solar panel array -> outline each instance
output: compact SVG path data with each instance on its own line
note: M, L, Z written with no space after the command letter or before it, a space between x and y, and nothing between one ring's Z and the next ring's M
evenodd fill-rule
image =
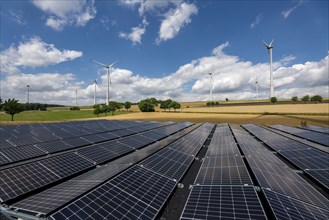
M178 182L182 177L190 165L195 156L186 153L195 151L193 149L200 149L203 145L213 127L208 124L204 124L184 137L169 145L146 159L137 165L135 165L92 191L69 205L51 215L52 219L84 219L88 218L95 219L154 219L161 209L164 204L175 188ZM185 140L191 138L195 140L193 146L184 146Z
M322 127L318 126L312 126L308 125L310 126L300 126L299 128L305 129L307 130L314 131L322 133L329 134L329 128Z
M244 130L237 128L232 128L232 130L242 151L246 156L249 165L259 185L264 193L269 204L275 216L280 219L285 216L283 219L307 219L311 215L315 215L317 219L322 219L327 216L322 215L328 211L328 199L326 198L307 182L296 173L288 167L277 157L269 156L265 156L266 154L273 155L270 151L265 148L260 142L258 142ZM248 124L242 126L260 139L265 142L260 134L267 134L266 139L267 145L273 137L275 141L276 136L268 133L257 126ZM311 210L305 209L302 205L309 206L311 205L323 212L314 212ZM290 212L287 208L293 206L298 211ZM264 155L264 157L260 157L258 152ZM274 141L277 146L278 142ZM253 147L253 151L249 150ZM267 158L272 158L269 160L265 159ZM277 195L276 199L273 195Z
M181 219L267 219L246 167L243 161L228 124L217 125L207 152L185 206Z
M315 131L307 130L293 127L282 125L272 125L271 128L277 129L294 135L311 141L321 144L325 146L329 147L329 138L328 134L324 133L320 133Z
M273 129L250 125L241 126L224 124L215 125L207 123L203 124L164 122L143 122L98 120L87 121L25 125L0 126L0 216L27 219L161 219L163 214L168 219L329 219L328 182L329 171L328 154L307 141L296 141L289 138L290 134L283 135L281 131L271 132ZM307 127L322 136L326 130L318 127ZM170 210L171 201L182 204L178 209ZM298 174L290 168L292 164L304 172ZM175 189L182 181L187 189ZM190 189L188 197L180 195ZM299 130L308 131L304 128Z
M329 175L325 175L327 172L329 165L329 154L326 152L317 149L305 144L284 137L268 130L255 125L245 125L244 127L246 128L258 138L263 141L270 147L276 151L285 158L297 167L305 172L320 183L324 187L329 191Z

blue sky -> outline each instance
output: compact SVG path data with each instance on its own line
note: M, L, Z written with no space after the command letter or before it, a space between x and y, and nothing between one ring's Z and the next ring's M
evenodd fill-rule
M214 81L213 88L214 100L235 99L256 99L256 79L259 83L259 98L266 99L269 95L269 77L268 54L261 40L269 41L274 40L273 59L275 94L278 98L319 94L328 98L328 1L202 1L164 0L160 1L142 0L95 1L91 0L60 1L49 0L14 1L4 0L1 3L1 97L5 99L14 97L25 103L27 98L27 84L30 84L30 102L41 102L74 105L75 91L78 90L78 105L91 105L94 101L94 81L99 73L97 92L97 103L105 102L106 88L106 77L102 67L90 61L94 59L107 64L120 60L111 71L110 98L119 101L136 101L149 97L164 99L170 98L180 101L200 101L209 100L210 83L206 73L212 72Z

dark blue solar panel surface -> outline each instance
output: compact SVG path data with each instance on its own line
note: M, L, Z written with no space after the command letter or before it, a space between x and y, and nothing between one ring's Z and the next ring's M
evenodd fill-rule
M109 181L72 203L52 215L53 219L64 219L68 218L73 219L85 219L89 217L96 219L154 219L170 194L176 185L177 183L154 172L138 166L133 166L133 167L124 172L113 179Z
M46 153L32 145L28 145L24 146L18 147L13 147L0 150L0 166L5 164L23 160L32 158L44 155L46 155ZM1 158L5 158L2 161ZM2 154L4 156L2 157L1 156Z
M270 191L265 189L264 192L267 199L273 211L276 218L279 219L294 219L298 220L303 219L316 220L314 219L323 220L327 220L329 216L329 212L328 209L323 209L313 205L314 204L309 204L275 192Z
M305 172L321 184L328 190L329 188L329 169L322 169L320 170L306 170Z
M224 156L218 157L205 158L203 163L200 169L197 177L195 181L195 185L245 185L243 184L249 185L253 184L250 177L245 165L241 157L242 156Z
M155 154L140 162L140 165L146 168L154 171L169 178L172 178L178 181L180 180L194 159L194 157L190 155L179 152L173 149L167 147L163 149Z
M329 136L328 134L316 132L308 130L301 129L283 125L273 125L269 127L271 127L285 132L286 132L302 138L307 139L314 142L324 145L329 147Z
M267 219L259 199L255 190L252 186L194 186L191 192L184 210L182 214L181 219L187 220L192 219Z

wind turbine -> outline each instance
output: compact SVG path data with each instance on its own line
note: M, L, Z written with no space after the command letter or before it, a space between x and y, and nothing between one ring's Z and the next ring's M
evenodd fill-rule
M93 79L94 85L94 105L98 104L96 102L96 97L97 99L96 95L96 91L98 83L97 80L98 80L100 76L98 74L98 76L94 81Z
M213 84L214 80L213 79L211 71L210 73L207 74L209 74L210 84L210 101L213 101Z
M109 65L104 64L99 62L95 60L92 60L93 62L98 64L106 68L107 72L107 89L106 100L106 104L109 105L109 92L110 76L110 68L115 64L119 61L118 60Z
M29 76L27 87L27 103L29 103L29 97L30 83L30 78Z
M273 39L270 44L267 44L263 41L262 41L268 50L269 56L270 73L270 97L268 98L271 98L275 96L274 91L273 73L272 64L272 51L273 45L272 47Z
M255 80L256 88L256 100L258 100L258 85L259 87L258 81L258 77L256 73L256 82Z

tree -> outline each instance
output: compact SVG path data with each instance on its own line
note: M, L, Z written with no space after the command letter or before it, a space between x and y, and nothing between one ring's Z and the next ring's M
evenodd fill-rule
M100 105L95 105L94 108L93 114L96 114L98 118L99 114L103 113L102 109L101 109Z
M172 107L176 112L176 109L180 109L181 107L180 103L176 102L177 101L172 101L170 105L170 107Z
M316 96L312 96L310 100L316 103L318 102L322 102L323 99L322 96L318 95L314 95Z
M10 114L11 116L11 121L14 121L14 115L19 113L23 111L24 110L22 104L18 103L18 100L16 100L13 98L14 99L9 99L5 101L4 106L3 105L5 113Z
M277 102L277 98L275 97L271 97L270 101L274 104L275 103Z
M295 96L291 98L291 100L293 103L293 104L298 101L298 97L296 96Z
M160 104L160 108L164 110L165 112L167 108L168 110L169 108L169 112L171 107L172 106L170 106L172 102L172 100L170 99L166 99L168 100L160 101L159 102Z
M140 111L145 112L154 112L155 110L155 105L156 105L152 99L155 99L153 98L151 99L147 99L141 100L138 104L138 108L139 106Z
M148 100L153 104L155 105L153 106L158 106L158 102L159 103L157 99L153 97Z
M128 111L129 108L131 108L132 103L131 103L128 101L124 103L124 106L127 111Z
M301 100L305 103L310 100L310 99L309 95L307 95L301 98Z
M0 110L1 110L3 105L3 101L1 97L0 98Z
M114 113L117 109L121 109L119 108L121 107L119 103L114 101L110 101L108 106L107 107L108 112L109 112L113 113L111 114L114 115Z

